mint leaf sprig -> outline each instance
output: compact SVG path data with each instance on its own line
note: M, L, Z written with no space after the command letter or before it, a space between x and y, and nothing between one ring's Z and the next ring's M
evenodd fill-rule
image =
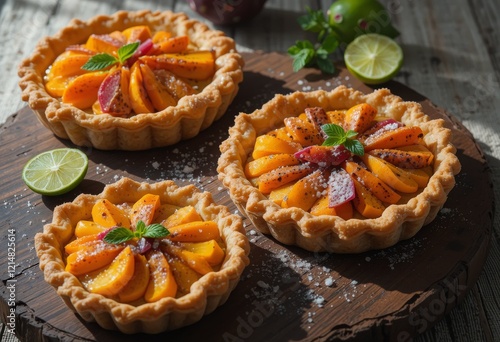
M358 140L354 139L358 133L352 130L345 131L341 126L334 124L325 124L320 127L325 133L327 135L327 139L323 142L322 146L333 146L342 145L354 155L363 156L364 154L364 147L362 143Z
M171 233L162 225L157 223L151 224L147 226L142 220L138 220L135 231L122 227L118 227L111 230L104 236L103 240L110 244L119 244L125 242L134 238L160 238L168 236Z
M84 64L81 68L88 71L93 71L102 70L106 68L115 64L124 64L126 60L133 56L139 46L139 42L135 42L133 43L127 44L120 47L117 52L117 56L107 53L100 53L93 56Z
M299 18L298 21L302 29L308 32L318 33L318 43L314 44L308 40L295 41L297 43L288 49L288 53L293 59L293 69L295 72L307 66L316 66L326 73L331 74L335 72L335 67L332 61L329 57L339 46L339 42L331 27L326 19L322 10L315 11L307 7L307 14Z

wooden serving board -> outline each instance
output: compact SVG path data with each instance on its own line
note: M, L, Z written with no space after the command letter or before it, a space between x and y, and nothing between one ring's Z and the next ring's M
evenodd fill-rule
M309 69L292 73L290 58L279 54L249 53L244 55L246 62L244 79L238 95L224 117L194 139L169 147L139 152L101 151L83 147L91 162L86 178L74 191L60 197L44 197L29 191L21 180L21 169L29 159L42 151L72 145L57 138L40 123L27 107L15 113L0 130L0 156L2 212L2 236L0 240L1 280L0 287L2 320L7 323L11 298L15 300L15 332L22 340L107 341L168 340L187 341L273 341L296 340L406 340L427 330L457 305L478 278L487 255L492 228L493 194L489 168L480 149L469 132L454 118L422 96L396 81L383 85L404 99L421 103L429 117L444 119L453 132L462 170L444 208L432 223L425 227L413 238L388 249L355 255L314 254L294 247L284 246L267 236L263 236L245 219L245 224L251 244L250 264L227 302L198 323L176 331L150 336L127 335L102 329L97 324L85 322L68 309L53 289L45 282L39 269L33 241L34 234L42 230L43 224L51 220L54 207L66 201L71 201L80 193L98 194L105 185L125 176L141 181L173 179L182 184L190 182L212 193L216 201L237 211L226 191L217 179L216 168L219 153L218 146L227 136L228 129L239 112L251 112L272 98L274 94L321 89L329 90L342 83L368 93L373 90L354 79L343 67L334 77L323 76L318 71ZM15 274L11 275L7 264L9 231L16 235Z

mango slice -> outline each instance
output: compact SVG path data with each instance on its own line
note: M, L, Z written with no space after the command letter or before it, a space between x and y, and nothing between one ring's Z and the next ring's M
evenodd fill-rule
M150 276L150 272L146 257L140 254L134 254L134 274L125 286L121 290L118 294L119 300L122 302L131 302L140 299L144 295L146 290L149 283Z
M140 67L138 61L132 65L129 86L129 94L132 108L136 114L145 113L150 113L155 112L154 107L148 95L143 83L143 78Z
M370 171L374 173L376 176L395 190L405 193L412 193L418 190L418 184L411 177L408 172L405 171L400 168L396 167L381 159L370 155L366 154L361 158Z
M386 161L398 167L404 168L419 169L431 165L434 157L430 151L417 151L398 149L372 149L369 153Z
M159 250L153 250L147 255L147 259L150 270L150 276L148 285L144 297L145 301L151 303L166 297L175 297L177 290L177 284L169 264L163 253Z
M189 293L191 285L195 282L200 278L200 274L196 272L192 269L186 265L179 259L173 258L170 262L171 268L174 275L175 280L178 286L178 290L183 294Z
M157 44L167 39L172 37L172 35L170 32L166 31L156 31L153 35L152 40L154 44Z
M299 160L291 154L272 154L274 155L265 156L249 162L245 166L245 175L249 178L257 177L264 173L271 171L281 166L296 165L299 163Z
M330 123L336 124L342 127L346 126L345 125L345 120L346 110L334 110L332 111L327 111L326 113L328 117Z
M143 42L152 37L151 31L149 27L145 25L137 25L139 26L134 26L126 29L122 31L123 36L127 39L127 43L131 43L139 41L139 42Z
M202 257L207 261L209 265L213 266L221 264L225 256L225 254L223 250L220 246L215 239L202 242L185 242L181 243L181 247L185 250L198 255Z
M281 206L282 203L284 199L288 194L294 186L295 182L292 182L292 183L284 185L271 191L269 194L269 199L275 203Z
M77 224L75 228L75 236L78 238L85 236L90 235L98 234L106 230L107 228L96 223L92 221L84 220L80 220Z
M370 190L377 198L384 202L392 204L396 203L400 200L401 196L397 193L390 187L380 179L369 171L362 167L358 164L354 162L346 162L345 169L353 178L357 180Z
M144 87L151 102L156 111L160 111L168 107L177 105L177 101L171 94L168 87L160 82L155 75L151 69L145 64L139 64L140 69L142 74Z
M157 209L156 216L156 221L158 222L162 222L168 217L175 213L177 210L181 208L181 207L172 204L164 203L165 204L160 204L159 208Z
M187 242L199 242L206 241L220 238L220 233L217 224L213 221L194 221L167 228L171 234L167 237L172 241Z
M81 109L89 108L94 104L98 97L99 87L109 73L105 71L97 71L80 75L70 81L67 86L62 95L62 102L69 104Z
M61 77L66 78L70 76L74 76L84 74L86 71L81 68L89 59L91 56L87 54L79 53L71 51L65 51L64 53L58 56L50 68L47 75L47 81L51 81L56 77Z
M176 257L196 272L202 275L206 274L213 271L212 267L210 266L208 262L204 257L200 255L187 250L185 250L176 245L170 244L165 245L167 251L169 255Z
M352 206L351 201L342 203L338 206L334 207L329 207L329 199L328 195L324 195L316 201L314 205L311 207L310 212L313 215L318 216L325 215L338 216L345 220L350 220L353 216L353 210Z
M121 227L130 228L130 220L128 216L125 211L121 209L106 199L99 199L94 205L92 209L92 218L94 222L98 224L107 228L116 227L116 226Z
M370 151L374 149L389 149L398 147L411 145L418 144L423 135L421 128L417 126L405 126L394 129L388 130L382 130L382 132L376 132L372 135L368 136L364 141L365 151Z
M193 52L175 53L171 53L154 56L144 56L139 59L144 62L153 69L164 69L170 71L176 75L185 78L197 80L203 80L213 77L215 70L215 58L213 52L209 51L191 51Z
M353 180L356 191L356 197L352 200L353 204L358 212L363 216L367 218L375 218L380 217L385 209L385 207L381 201L376 197L364 186L359 182L357 180Z
M129 245L118 254L118 255L108 266L93 276L92 275L85 277L85 285L88 290L93 293L97 293L106 296L113 296L119 293L127 284L134 274L135 266L134 259L134 255Z
M298 142L304 147L314 145L321 145L324 139L318 130L309 122L301 119L297 117L290 117L284 119L284 123L287 130L289 134L293 137L294 141Z
M66 266L65 270L77 276L92 272L111 263L115 258L124 248L124 246L118 245L111 245L101 241L100 243L92 244L90 248L83 248L74 253L68 255L66 262Z
M354 106L348 109L345 115L344 122L345 120L345 129L355 131L361 134L367 130L372 124L377 113L376 109L370 105L366 103L362 103Z
M85 45L87 49L101 53L105 53L112 54L116 53L119 48L126 43L116 37L109 34L101 34L103 35L92 34L88 39Z
M284 185L297 180L305 176L311 172L315 168L310 164L298 164L300 165L283 166L269 172L263 174L259 176L258 185L259 191L266 194L270 193L273 190Z
M273 130L267 133L267 135L269 135L287 142L292 142L294 141L293 137L289 134L286 128L287 127L282 127Z
M169 229L172 227L176 226L195 221L202 221L202 218L193 206L188 205L180 208L162 222L162 225Z
M252 154L253 159L258 159L262 157L274 154L293 154L298 151L302 147L287 141L282 140L271 135L260 135L262 136L257 137Z
M150 194L146 194L133 204L131 213L130 218L131 224L135 226L139 220L143 221L146 225L150 225L153 221L155 217L156 212L160 206L160 199L159 195Z
M302 178L295 183L291 190L282 201L281 206L285 208L293 207L297 207L307 211L309 211L318 198L325 194L328 186L327 182L319 169L312 173Z
M177 36L171 38L163 39L156 44L155 51L157 54L176 53L180 53L187 50L189 46L189 36Z
M95 234L86 235L78 238L65 245L65 251L67 254L71 254L76 252L82 249L91 248L93 244L98 244L100 241L98 237L98 233L93 233Z

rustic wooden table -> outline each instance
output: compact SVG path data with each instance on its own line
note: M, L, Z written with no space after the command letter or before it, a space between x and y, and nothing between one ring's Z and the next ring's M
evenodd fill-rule
M382 1L388 9L394 23L401 33L397 40L402 46L405 56L404 65L396 80L428 98L436 105L447 110L470 131L485 154L490 168L492 181L496 186L500 180L500 85L500 37L498 33L500 12L500 3L496 0L480 0L472 2L463 0L421 1L407 0ZM22 58L29 55L37 41L44 36L53 34L68 23L71 18L87 19L98 13L109 14L121 9L128 10L150 9L182 11L194 18L203 19L189 8L186 2L172 0L118 1L68 0L25 1L5 0L0 2L0 35L3 48L0 54L0 68L2 75L0 86L0 135L16 120L15 114L27 106L20 100L20 91L17 85L17 66ZM489 255L478 281L462 302L432 328L414 339L420 341L498 341L500 334L500 253L499 242L500 227L499 216L496 211L493 220L493 233ZM250 22L231 27L217 27L236 40L242 51L261 50L267 52L283 52L298 39L310 37L302 32L296 22L297 17L304 13L306 7L327 9L331 1L321 0L269 0L261 14ZM1 212L9 210L9 204L12 199L1 194L2 202ZM2 326L2 341L15 339ZM499 201L500 191L497 186L494 190L495 203ZM7 312L2 312L1 320L5 322ZM2 222L2 235L7 226Z

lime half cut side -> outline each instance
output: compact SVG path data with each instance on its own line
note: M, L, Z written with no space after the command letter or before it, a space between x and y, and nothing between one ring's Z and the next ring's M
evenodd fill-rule
M403 52L400 46L392 39L386 36L372 33L359 36L347 46L344 55L344 60L348 69L352 74L363 82L369 84L377 84L386 82L393 78L401 68L403 61Z
M53 196L63 194L72 190L83 180L87 172L88 166L88 159L86 155L78 149L66 148L62 148L44 152L34 157L24 166L22 174L23 180L30 189L37 193L44 195Z

